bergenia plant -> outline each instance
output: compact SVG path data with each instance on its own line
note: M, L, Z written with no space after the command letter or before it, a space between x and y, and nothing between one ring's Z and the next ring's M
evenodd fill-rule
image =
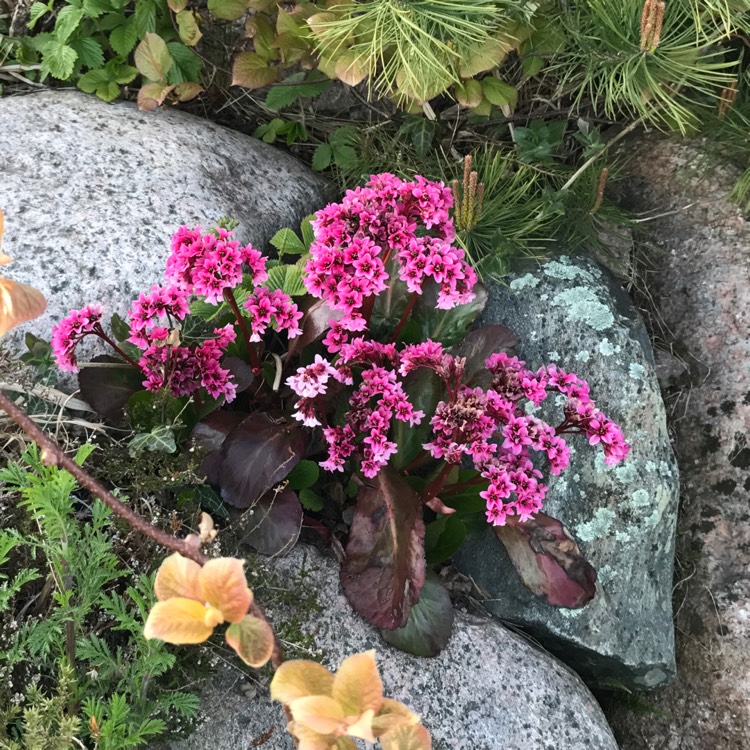
M410 182L383 173L318 212L302 229L303 240L284 229L272 241L280 256L271 260L250 245L242 246L226 223L210 231L181 227L173 237L164 283L133 301L127 323L114 315L111 335L103 331L101 307L91 306L70 313L53 331L53 350L61 369L77 370L76 347L83 337L95 334L111 344L114 356L100 357L97 368L82 368L79 379L83 395L109 419L127 417L136 432L130 451L199 449L206 481L235 512L253 510L252 529L243 535L260 553L276 554L294 545L302 528L343 548L342 586L351 604L393 643L416 653L435 653L448 641L452 620L449 597L428 574L428 567L452 557L480 516L506 547L524 583L555 606L580 607L594 596L596 575L561 522L542 513L549 475L560 475L570 464L568 436L577 434L602 451L608 465L622 461L630 450L619 428L595 404L585 381L555 365L530 366L513 355L514 334L502 325L469 330L486 303L487 293L464 256L452 220L453 193L446 186L417 177ZM552 402L563 405L556 418Z

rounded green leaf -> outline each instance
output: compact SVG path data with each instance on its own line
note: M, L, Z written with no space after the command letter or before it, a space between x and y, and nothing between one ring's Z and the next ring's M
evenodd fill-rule
M165 80L167 75L173 64L173 60L165 42L161 37L154 33L147 33L136 49L134 57L135 64L139 72L150 81L157 82Z

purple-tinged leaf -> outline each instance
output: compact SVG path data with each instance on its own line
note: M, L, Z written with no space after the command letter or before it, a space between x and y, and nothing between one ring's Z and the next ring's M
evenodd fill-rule
M561 522L539 512L527 522L508 523L504 526L495 526L494 531L507 550L513 564L525 586L554 606L573 609L582 607L592 599L596 591L596 571L583 557L575 540Z
M223 459L219 473L219 483L223 500L236 508L249 508L256 504L265 493L286 477L303 456L308 445L308 435L296 424L273 420L266 413L256 412L249 416L230 433L222 445L221 452Z
M221 449L228 435L245 419L249 416L246 412L217 410L212 412L198 422L191 433L190 438L193 444L206 454L197 473L204 475L211 484L218 485L220 480L220 470L223 459Z
M306 346L320 338L328 330L330 321L340 319L343 315L343 311L334 311L321 299L310 306L305 314L301 324L302 334L289 340L288 349L288 358L290 359Z
M247 520L248 531L243 534L243 540L261 554L272 556L286 553L294 547L299 536L303 519L303 509L296 494L288 488L280 491L272 490L266 493L248 513L253 513Z
M102 355L92 358L91 363L99 366L81 367L78 376L79 387L82 397L95 411L106 419L115 422L123 419L125 405L136 392L143 390L144 373L119 359L108 355Z
M421 657L433 657L439 654L446 646L450 638L454 617L453 606L448 592L442 584L433 578L428 578L422 588L418 602L412 607L406 623L400 628L393 630L381 629L381 635L386 642L402 651Z
M514 333L507 327L500 325L491 325L472 330L452 352L453 356L466 357L465 372L462 382L471 387L488 387L491 381L491 374L486 370L485 363L486 359L496 352L503 352L512 354L517 343L517 339Z
M256 377L253 374L251 366L241 358L234 356L226 356L221 363L222 367L230 371L233 381L236 385L237 393L245 392L251 385Z
M365 486L360 490L341 571L341 580L345 595L355 609L370 622L380 628L393 629L402 626L406 621L412 606L418 599L425 579L424 532L421 499L392 466L385 466L374 480L374 486Z

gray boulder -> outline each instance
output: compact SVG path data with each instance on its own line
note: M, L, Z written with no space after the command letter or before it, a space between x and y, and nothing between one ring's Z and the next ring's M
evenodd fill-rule
M283 624L300 613L299 603L308 599L310 591L315 592L318 605L300 616L301 629L314 639L313 653L323 652L325 663L334 669L349 654L375 648L386 696L402 701L418 714L431 733L434 750L534 750L561 748L568 750L618 750L599 706L580 679L564 665L494 621L458 613L449 645L437 658L426 659L410 656L387 646L373 629L353 611L339 589L338 563L301 544L289 556L272 560L268 565L279 586L286 588L285 604L266 607L270 621ZM262 747L268 750L292 750L294 744L284 730L285 721L279 704L270 704L266 680L254 686L223 666L202 696L202 706L209 721L187 739L170 744L170 750L246 750L258 737L269 737Z
M633 449L622 465L606 467L600 450L592 449L580 435L569 441L574 451L569 469L559 478L552 478L544 512L561 520L578 540L583 554L598 571L596 597L581 610L558 609L535 597L521 584L504 549L489 528L482 536L463 545L455 564L490 595L486 607L499 618L518 624L593 683L648 688L670 681L675 673L671 594L678 491L677 469L667 432L665 412L655 375L652 353L644 325L624 291L603 269L587 259L563 257L510 277L507 286L493 285L483 323L502 323L515 331L519 339L518 355L534 368L551 361L587 379L598 406L621 426Z
M210 226L224 215L240 220L237 237L261 247L282 226L296 226L301 218L326 204L326 183L299 162L256 139L168 107L151 113L141 112L131 103L108 104L79 92L51 91L30 95L0 98L0 207L5 213L4 250L15 262L3 270L10 278L39 287L49 300L46 315L19 328L49 339L51 326L69 310L91 302L104 303L106 313L124 313L134 297L162 278L171 236L181 224Z
M655 320L666 340L681 357L689 376L670 391L675 447L683 481L675 590L678 678L674 684L647 697L657 711L643 717L620 709L614 717L626 750L656 747L666 750L747 750L750 746L750 224L747 213L727 198L742 172L709 143L652 137L629 143L629 208L657 217L641 225L638 238L650 256L649 290L655 301Z

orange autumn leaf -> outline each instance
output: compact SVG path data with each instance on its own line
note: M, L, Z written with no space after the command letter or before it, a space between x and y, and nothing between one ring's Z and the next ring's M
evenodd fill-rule
M21 323L34 319L43 313L47 306L46 300L40 291L30 286L4 278L0 276L0 336ZM0 266L10 264L11 258L0 250ZM4 218L2 210L0 210L0 248L4 229Z
M403 744L403 750L428 750L431 746L429 734L419 723L419 718L401 703L383 697L383 688L375 661L375 651L369 651L346 658L335 675L319 664L308 661L285 662L278 669L271 683L271 698L285 703L294 720L286 728L297 740L300 750L348 750L357 746L350 738L359 738L373 743L379 737L384 744L388 740L389 750L397 750Z
M226 637L230 645L241 647L240 657L256 666L261 666L269 659L273 648L273 633L267 623L251 618L245 623L247 611L253 600L253 595L247 584L241 559L221 558L210 560L203 566L175 552L163 562L156 576L154 587L158 601L149 614L144 631L145 638L157 638L173 644L191 644L203 642L210 636L217 625L228 622L238 627Z

